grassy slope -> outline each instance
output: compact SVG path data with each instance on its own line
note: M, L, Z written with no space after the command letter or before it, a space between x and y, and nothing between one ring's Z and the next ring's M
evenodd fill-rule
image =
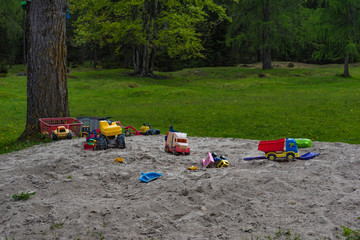
M246 68L230 67L189 69L167 74L167 79L138 78L127 76L130 71L122 69L95 71L75 71L68 76L70 110L72 117L83 116L112 116L114 120L120 120L123 125L131 125L138 129L143 122L149 122L154 128L158 128L165 134L169 125L192 136L229 137L251 139L275 139L283 137L303 137L318 141L338 141L352 143L360 143L360 83L360 68L351 68L352 78L345 79L336 75L342 72L341 66L321 68L305 68L301 69L289 68L276 69L265 71L255 68ZM1 111L0 122L0 153L14 148L5 143L14 141L23 130L26 117L26 78L12 75L5 78L0 78L0 107ZM267 76L262 78L257 75L261 72Z

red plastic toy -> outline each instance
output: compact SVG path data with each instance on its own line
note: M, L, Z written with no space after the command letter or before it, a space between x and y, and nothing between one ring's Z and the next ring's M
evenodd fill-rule
M74 134L74 135L79 136L82 123L82 122L74 118L68 117L64 117L66 118L45 118L39 119L40 123L41 131L41 133L51 138L51 136L52 132L56 130L58 127L63 126L67 129L71 130Z

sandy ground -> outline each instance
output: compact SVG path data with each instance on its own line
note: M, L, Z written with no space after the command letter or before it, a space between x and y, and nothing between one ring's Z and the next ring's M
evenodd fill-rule
M311 151L321 153L316 158L306 161L298 160L291 162L272 162L267 160L243 161L243 157L260 156L264 154L257 150L258 141L253 140L191 137L189 141L191 149L191 156L177 156L163 152L164 136L137 136L127 137L127 149L109 149L105 151L83 151L84 139L63 140L36 146L20 151L0 156L0 239L180 239L258 239L264 239L289 229L293 237L299 235L304 239L336 239L342 232L340 226L359 227L360 205L360 146L338 143L313 142L313 146L308 149L299 149L301 154ZM206 157L207 151L214 151L227 157L231 166L227 168L210 168L193 171L186 169L192 165L199 165L199 161ZM154 171L164 175L150 183L142 183L139 179L141 173ZM34 190L36 194L26 201L14 201L11 195ZM116 157L124 157L124 163L112 163Z

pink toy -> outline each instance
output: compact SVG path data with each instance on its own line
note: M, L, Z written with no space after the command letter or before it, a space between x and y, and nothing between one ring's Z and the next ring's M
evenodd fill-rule
M214 163L215 162L213 158L211 153L209 151L208 153L208 157L206 159L202 159L202 164L204 168L209 167L211 167Z

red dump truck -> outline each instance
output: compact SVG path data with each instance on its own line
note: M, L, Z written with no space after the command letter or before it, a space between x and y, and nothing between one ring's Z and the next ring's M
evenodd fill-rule
M295 139L291 138L285 138L287 139L282 139L266 141L260 141L258 146L258 150L265 152L265 157L270 160L274 161L278 158L285 158L290 161L290 160L294 160L297 157L299 157L298 148ZM284 148L284 144L285 146L285 151Z

